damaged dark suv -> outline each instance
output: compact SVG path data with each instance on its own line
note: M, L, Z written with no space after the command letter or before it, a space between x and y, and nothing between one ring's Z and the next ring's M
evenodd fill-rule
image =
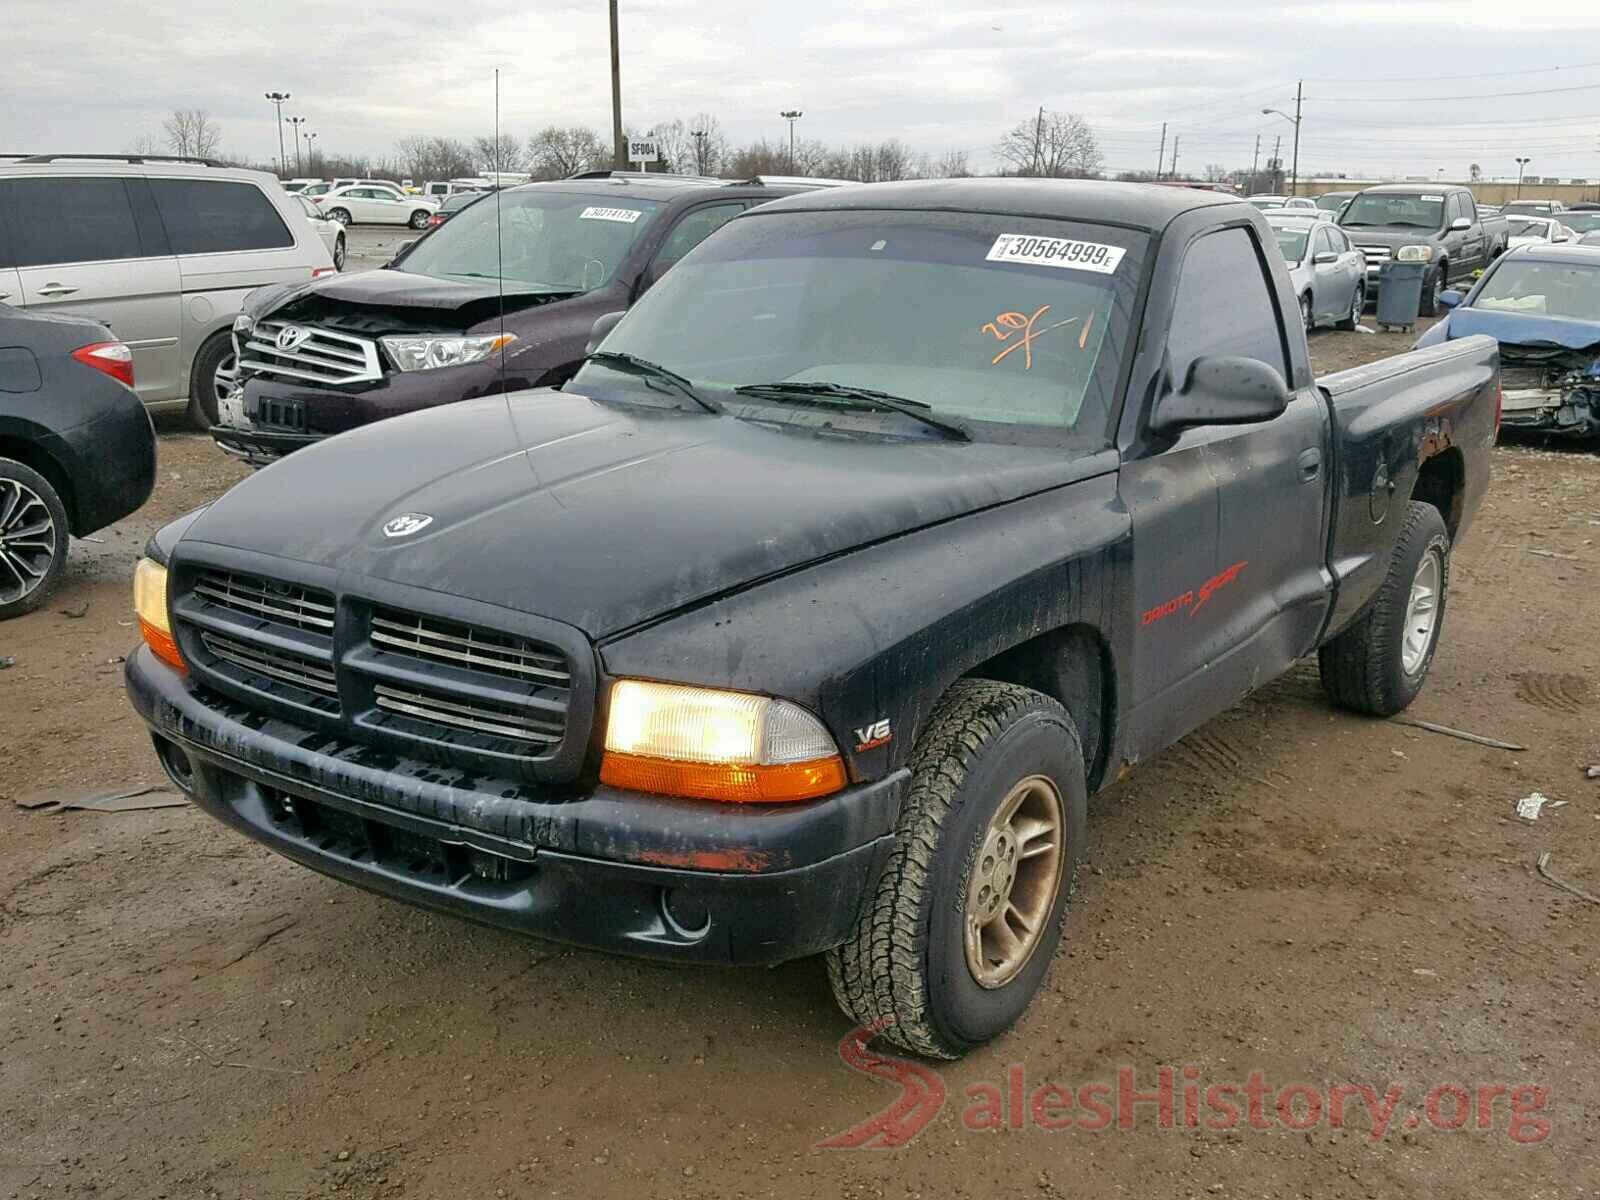
M1427 332L1415 344L1421 348L1476 334L1491 335L1501 344L1504 427L1577 438L1600 438L1600 247L1559 246L1518 247L1498 260L1466 296L1447 290L1441 300L1454 311Z
M259 465L328 436L387 417L493 393L562 384L578 370L596 317L627 308L689 250L731 218L758 204L817 185L809 181L759 178L737 184L698 177L597 172L570 179L509 189L489 203L475 204L400 253L385 269L260 290L249 296L233 328L239 373L237 390L219 402L221 421L211 431L222 449Z

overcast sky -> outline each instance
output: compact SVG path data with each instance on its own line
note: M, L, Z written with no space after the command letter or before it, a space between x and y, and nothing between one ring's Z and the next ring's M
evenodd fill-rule
M1293 127L1260 108L1293 109L1295 79L1306 79L1300 174L1334 171L1461 175L1476 161L1488 177L1515 177L1517 155L1531 157L1530 174L1600 178L1600 4L1352 0L1016 5L918 0L819 0L774 6L748 0L622 0L623 108L630 128L709 111L735 142L786 136L779 109L803 109L798 135L834 144L898 137L922 152L968 151L974 167L988 168L997 135L1043 106L1082 114L1095 129L1110 169L1154 168L1164 120L1179 143L1179 174L1198 174L1207 162L1249 167L1257 133L1267 153L1280 133L1287 163ZM0 151L125 151L175 108L204 108L221 127L226 153L265 162L278 148L268 89L293 93L285 115L304 115L324 151L387 155L398 138L415 133L470 137L492 130L492 71L502 70L502 128L522 136L551 123L610 127L606 2L598 0L402 0L350 5L330 0L220 0L204 5L163 0L4 0L5 49L0 74Z

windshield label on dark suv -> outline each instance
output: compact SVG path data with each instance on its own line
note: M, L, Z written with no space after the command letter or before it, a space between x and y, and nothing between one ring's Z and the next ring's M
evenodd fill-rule
M1019 234L1003 234L998 237L986 256L986 261L1058 267L1107 274L1114 273L1125 252L1123 248L1102 244L1068 239Z
M642 214L637 210L610 207L588 206L580 214L580 219L612 221L631 224L636 222Z

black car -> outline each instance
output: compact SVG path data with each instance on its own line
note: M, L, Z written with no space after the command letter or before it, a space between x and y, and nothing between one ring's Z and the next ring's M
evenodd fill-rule
M429 229L436 228L446 222L461 211L483 199L487 192L457 192L445 198L439 210L430 216L427 223Z
M86 536L139 508L151 494L155 477L155 439L149 416L133 389L132 352L103 325L79 318L30 314L0 303L0 620L20 615L41 605L58 581L66 560L69 536Z
M726 221L764 202L817 185L791 179L731 183L698 177L604 171L504 190L477 200L399 254L385 269L260 290L248 297L234 330L241 392L222 404L223 422L211 432L223 449L258 464L371 421L479 396L561 383L578 371L596 318L628 308L685 254Z

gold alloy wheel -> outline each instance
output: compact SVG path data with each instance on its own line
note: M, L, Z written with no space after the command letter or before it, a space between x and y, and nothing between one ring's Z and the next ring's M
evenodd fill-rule
M1013 787L990 820L967 890L964 917L966 960L975 982L987 989L999 988L1010 982L1026 965L1043 936L1054 909L1063 874L1065 816L1064 803L1054 783L1037 775L1025 778Z

